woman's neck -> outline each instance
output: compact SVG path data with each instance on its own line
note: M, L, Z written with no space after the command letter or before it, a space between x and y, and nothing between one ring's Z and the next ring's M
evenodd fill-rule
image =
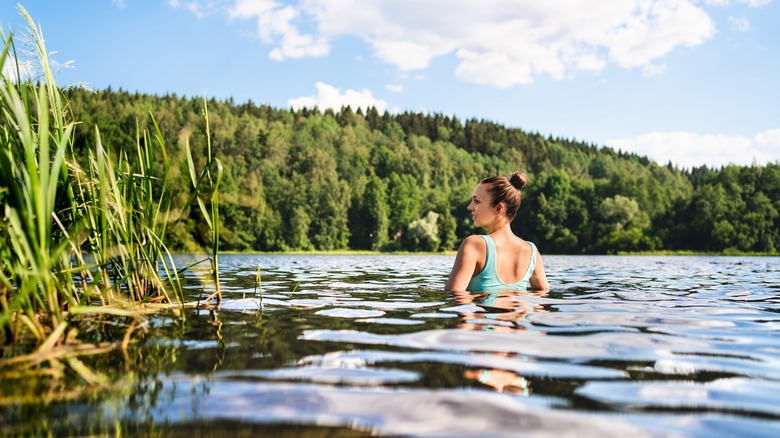
M490 225L492 226L487 227L488 233L491 237L492 236L503 234L507 232L512 233L511 231L510 222L506 220L501 221L496 223Z

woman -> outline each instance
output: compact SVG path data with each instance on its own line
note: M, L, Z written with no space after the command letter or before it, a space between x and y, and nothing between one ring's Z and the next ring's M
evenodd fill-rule
M549 289L542 259L534 244L521 239L512 232L510 225L520 207L522 196L521 191L528 179L524 173L516 172L508 179L504 177L493 177L482 180L476 187L472 195L472 201L468 207L476 227L484 227L488 230L488 235L473 235L466 238L459 248L451 274L445 286L446 290L457 291L523 290L532 289L545 291Z

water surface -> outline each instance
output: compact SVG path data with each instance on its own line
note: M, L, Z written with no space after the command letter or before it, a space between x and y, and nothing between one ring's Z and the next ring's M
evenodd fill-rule
M551 287L550 293L446 293L441 290L453 261L453 256L379 255L233 255L220 257L224 300L218 309L192 309L184 326L169 314L150 317L151 335L139 347L147 359L146 372L137 371L132 389L45 407L47 418L56 427L87 431L83 424L120 425L171 432L254 430L302 436L343 435L475 436L562 435L591 436L777 436L780 431L780 258L696 257L546 256L545 262ZM210 295L213 285L203 283L203 273L194 272L187 277L191 297ZM5 424L22 424L23 409L4 409ZM255 285L258 263L262 274L262 297Z

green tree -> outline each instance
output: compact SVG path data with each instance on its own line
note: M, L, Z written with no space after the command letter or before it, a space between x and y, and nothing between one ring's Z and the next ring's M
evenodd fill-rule
M658 240L646 235L645 231L650 227L650 220L646 212L641 210L637 201L621 195L604 199L601 203L599 210L599 214L602 220L600 228L602 233L598 244L607 252L652 250L661 245Z
M387 197L384 184L380 178L372 176L367 183L365 196L367 231L368 229L368 239L371 249L377 250L383 247L388 241L388 229L389 225L387 201Z
M389 179L388 190L389 222L389 228L392 240L399 241L402 237L409 224L418 217L418 207L420 200L419 193L416 182L413 176L407 174L401 175L392 172Z
M589 225L589 216L584 199L586 189L575 184L565 172L558 170L543 174L534 182L533 189L525 193L519 216L513 225L517 234L524 236L550 252L563 253L582 252L585 248L580 247L581 230Z
M417 219L411 222L404 237L405 248L409 250L436 251L439 247L440 241L437 223L439 215L433 211L429 211L424 218Z
M366 111L305 109L294 111L256 104L210 99L212 142L224 165L221 211L223 248L269 250L316 248L400 248L410 225L428 211L436 212L440 248L454 248L459 240L475 231L466 207L475 183L488 176L506 175L520 167L530 176L518 218L511 225L518 234L537 243L545 253L599 253L654 248L705 250L776 251L780 248L780 164L683 169L654 163L645 157L573 140L508 128L489 121L423 113L380 114L372 107ZM73 115L84 122L74 127L73 146L77 159L85 160L87 148L95 147L89 127L99 124L104 144L117 146L134 144L135 122L143 131L149 123L149 112L155 115L169 152L172 184L172 216L180 219L170 231L179 250L195 251L202 243L200 229L206 226L203 216L179 207L191 197L182 138L189 138L192 145L206 145L200 100L173 95L155 96L118 90L91 92L74 88L65 91ZM193 150L197 167L205 162L204 150Z
M309 238L309 231L311 219L306 209L302 206L295 206L289 221L289 232L290 236L288 240L292 248L303 250L308 250L312 249L312 244Z

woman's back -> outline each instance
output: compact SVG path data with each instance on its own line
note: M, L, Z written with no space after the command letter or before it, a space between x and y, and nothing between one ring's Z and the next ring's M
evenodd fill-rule
M534 245L521 239L512 232L510 225L518 211L522 197L521 191L526 182L526 175L516 171L510 178L500 177L492 177L482 180L473 190L471 202L467 208L471 214L474 226L478 228L486 228L489 234L485 236L473 235L466 238L459 247L451 273L444 288L451 291L475 290L532 288L536 290L548 290L549 288L542 259Z
M477 258L482 262L476 264L475 274L470 280L466 289L472 291L505 290L526 290L529 286L529 281L534 271L536 263L536 254L535 245L517 238L506 241L499 239L497 243L490 235L479 236L482 241L481 249Z
M515 283L524 279L534 254L533 245L529 242L525 241L515 236L507 241L503 242L494 240L496 247L496 272L499 279L508 284Z

